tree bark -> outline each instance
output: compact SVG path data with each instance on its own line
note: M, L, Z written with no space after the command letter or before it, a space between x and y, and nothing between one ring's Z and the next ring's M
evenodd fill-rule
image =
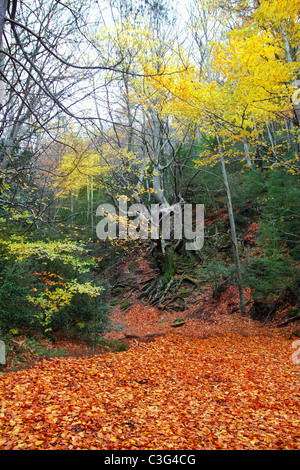
M8 0L0 0L0 48L2 51L3 41L3 37L5 21L6 13L8 4Z
M2 52L3 48L3 37L5 22L5 18L8 4L8 0L0 0L0 70L2 73L3 69L3 56ZM5 92L5 81L3 81L1 76L0 85L0 106L4 105L3 104Z
M250 169L251 167L252 169L252 163L250 154L249 147L247 139L245 139L243 143L244 147L244 149L246 157L247 163Z
M226 192L229 218L231 230L231 234L233 246L234 255L236 271L236 275L239 293L240 303L240 310L243 317L246 313L245 304L245 300L243 288L242 277L241 272L239 255L234 216L233 211L232 204L231 195L224 158L220 140L219 136L217 134L217 139L218 143L221 165L223 180Z

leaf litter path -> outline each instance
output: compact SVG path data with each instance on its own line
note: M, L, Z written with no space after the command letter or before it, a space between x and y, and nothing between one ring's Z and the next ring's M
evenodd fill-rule
M161 312L158 308L139 302L134 294L129 297L132 306L125 309L117 307L113 310L110 316L112 324L111 331L106 333L105 338L116 340L125 338L129 336L145 337L147 335L158 335L173 331L172 324L176 319L183 319L185 323L178 330L179 334L204 338L209 336L226 332L236 332L247 335L260 332L262 328L258 328L256 322L251 321L248 316L244 319L238 314L233 314L227 315L234 305L238 305L238 291L236 286L231 286L218 298L213 300L211 288L203 288L201 291L194 294L193 305L188 305L186 310L178 312L166 311ZM250 290L245 289L245 298L248 303L247 314L251 307L251 297Z
M300 399L298 370L291 360L293 342L267 330L254 331L251 326L248 336L232 331L200 338L195 336L185 336L168 332L148 344L132 340L131 348L126 351L89 357L56 358L38 363L30 369L3 374L0 381L0 449L181 449L300 449L300 428L299 411Z

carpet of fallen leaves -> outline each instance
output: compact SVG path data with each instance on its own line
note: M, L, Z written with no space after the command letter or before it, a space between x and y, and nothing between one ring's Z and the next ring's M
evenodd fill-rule
M236 286L231 286L216 299L212 298L212 288L204 288L195 294L193 305L190 305L186 310L178 312L170 311L162 312L158 308L141 303L137 300L135 294L129 297L132 302L131 306L125 309L115 308L111 315L111 320L113 325L112 330L105 334L106 339L118 340L123 338L127 335L143 336L149 334L164 334L172 330L171 325L176 319L183 319L185 323L180 328L180 334L190 336L205 337L226 332L240 332L240 333L253 331L257 332L261 331L256 326L255 322L251 322L248 317L244 319L238 314L228 314L231 308L238 305L238 291ZM250 297L251 299L250 289L244 288L245 298L248 303L247 314L251 307Z
M245 324L243 334L229 330L201 337L180 335L177 329L157 337L151 342L142 342L132 338L130 348L126 351L103 354L91 357L72 357L43 360L30 369L2 374L0 381L0 449L161 449L183 449L300 449L300 423L299 414L300 396L298 367L292 361L292 341L268 330L262 329L257 330L250 323L247 330Z
M147 449L172 450L229 449L261 450L300 449L300 420L299 416L300 394L300 369L292 360L294 324L285 329L285 336L274 326L263 327L248 317L243 318L235 311L238 295L236 287L230 286L217 299L213 298L211 289L205 287L190 296L188 309L179 312L165 311L140 303L135 295L130 295L130 305L126 310L116 306L111 316L113 329L105 335L107 340L126 340L129 350L91 355L82 344L59 343L68 350L70 357L45 359L26 369L15 372L11 371L0 374L0 450L37 449L69 450L86 449L142 450ZM251 293L246 288L245 295L249 311L251 304ZM185 321L180 327L171 327L176 317ZM125 268L124 275L129 276L129 272ZM146 275L148 267L144 261Z

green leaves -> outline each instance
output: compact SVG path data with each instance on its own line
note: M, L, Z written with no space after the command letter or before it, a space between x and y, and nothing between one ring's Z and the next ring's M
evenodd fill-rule
M9 254L14 255L17 261L21 262L28 258L33 257L39 259L46 258L51 261L58 260L64 264L68 264L79 271L80 273L89 272L92 265L96 265L95 259L89 259L87 260L81 257L85 252L84 246L76 242L66 241L36 241L32 242L24 240L24 238L16 236L12 238L13 241L0 240L0 243L5 246Z
M40 323L45 329L46 332L51 330L50 326L52 315L59 312L61 309L70 304L75 293L86 294L89 296L94 297L98 296L102 290L102 287L96 287L87 282L85 284L81 284L74 280L74 281L66 283L61 287L57 287L52 291L46 288L46 290L35 297L30 295L27 296L27 300L33 303L38 309L35 317L39 319Z
M4 260L12 267L8 269L7 274L13 269L20 273L20 283L23 289L20 294L23 305L21 309L25 309L32 305L33 309L29 307L30 314L27 318L27 326L37 324L43 328L44 332L49 332L52 328L53 318L57 321L63 310L71 305L75 296L85 296L88 300L98 297L103 290L103 286L95 285L87 279L81 277L90 275L92 267L96 265L95 260L89 256L84 246L74 242L64 241L27 241L20 237L13 237L12 241L0 240ZM5 300L7 282L4 275L3 286L0 294ZM18 286L11 288L11 294L15 297ZM7 301L5 306L9 311L9 305ZM9 321L9 314L4 322ZM23 269L24 265L28 269Z

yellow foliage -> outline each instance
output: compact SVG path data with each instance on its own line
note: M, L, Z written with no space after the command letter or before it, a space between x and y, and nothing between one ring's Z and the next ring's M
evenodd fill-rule
M215 78L210 80L198 71L192 62L184 73L178 72L179 64L174 63L168 67L167 72L164 76L149 77L150 82L164 95L163 112L197 123L201 132L214 135L217 131L223 142L228 142L258 139L261 131L267 122L277 119L282 112L286 115L293 112L293 104L291 99L293 92L292 84L297 76L299 68L299 58L290 56L288 47L299 46L300 33L299 22L300 0L262 0L259 7L252 11L252 18L248 15L245 21L239 24L220 41L211 44L211 76ZM218 0L200 0L201 5L210 14L225 18L230 10L230 3L228 8ZM215 163L216 155L208 157L203 156L196 164ZM145 71L149 74L155 70L145 66ZM231 156L227 148L227 156Z
M54 184L54 187L58 188L60 192L60 196L70 193L74 195L77 195L80 189L87 186L97 188L101 187L101 182L96 178L109 171L109 167L105 164L101 155L90 149L88 144L76 136L70 135L65 136L66 152L61 158L58 175Z

